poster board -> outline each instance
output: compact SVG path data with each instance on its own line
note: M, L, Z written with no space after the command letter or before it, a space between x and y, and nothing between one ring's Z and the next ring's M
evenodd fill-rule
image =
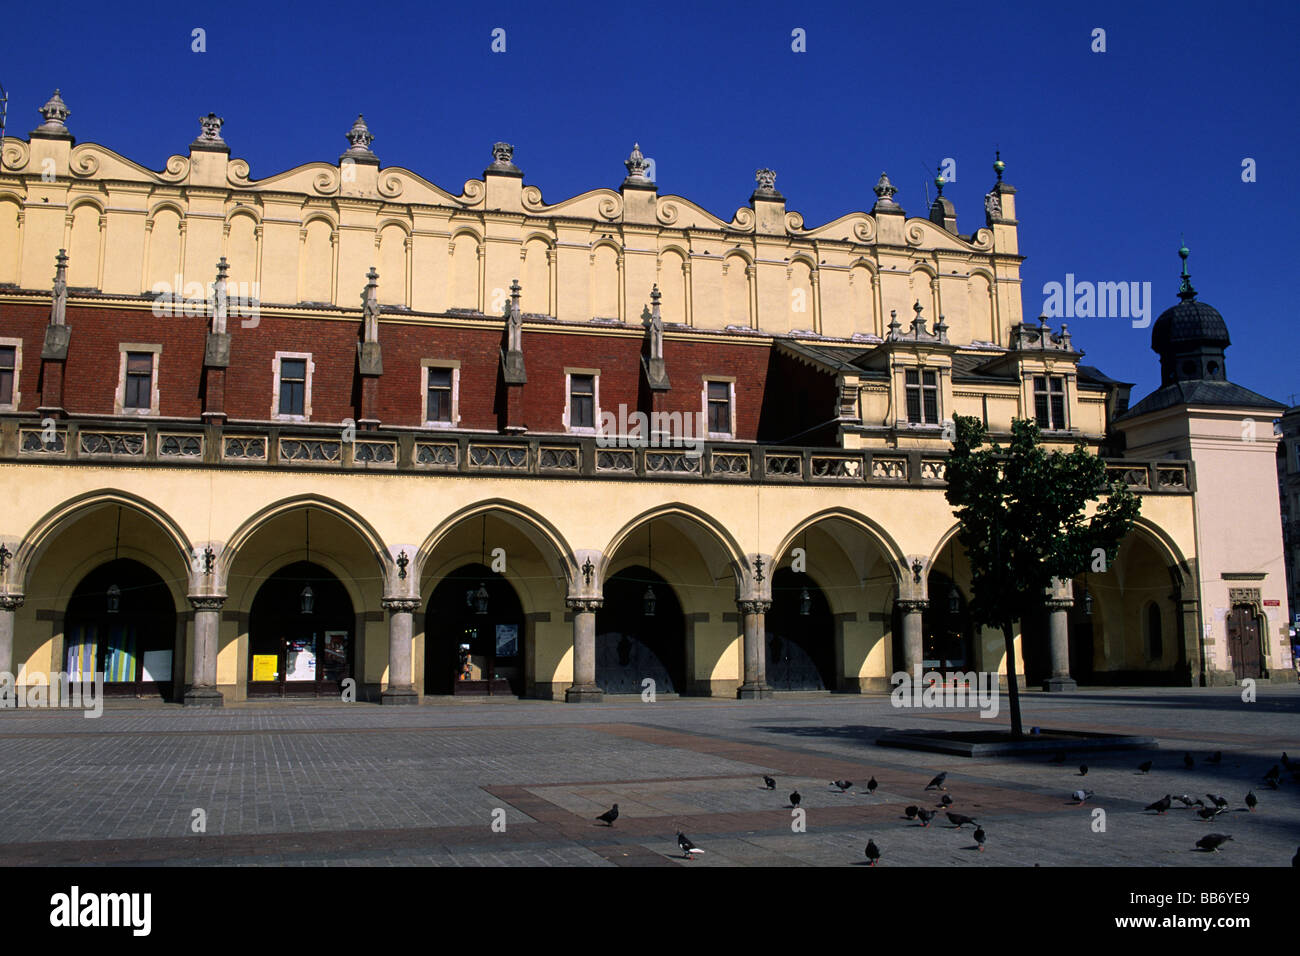
M274 681L277 676L277 655L271 654L269 655L254 655L252 681Z
M147 682L168 682L172 680L172 649L163 650L145 651L143 655L143 672L141 680Z
M511 624L496 624L496 657L515 657L518 653L518 626Z

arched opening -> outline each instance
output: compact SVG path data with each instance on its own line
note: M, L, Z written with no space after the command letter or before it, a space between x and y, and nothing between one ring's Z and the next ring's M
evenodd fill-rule
M520 599L506 577L477 562L463 565L441 579L430 598L425 627L424 685L426 695L482 695L503 694L524 695L525 621Z
M808 574L796 572L787 567L778 569L772 577L772 605L765 618L767 648L766 677L773 690L799 691L836 689L834 620L826 594Z
M145 565L130 559L115 559L99 566L84 577L70 597L65 622L65 672L90 680L95 673L104 673L104 694L118 696L156 696L173 699L176 632L176 615L171 593L159 575Z
M596 614L595 680L605 694L640 694L643 689L642 680L653 679L655 694L681 693L686 688L685 669L685 624L681 606L674 591L662 577L640 564L621 569L605 582L603 607Z
M932 570L928 577L927 586L929 597L928 605L922 613L922 668L927 671L935 671L945 675L973 670L976 666L975 655L975 627L970 617L967 599L950 575L938 570ZM896 603L893 613L894 652L896 661L904 661L902 631L902 613Z
M335 575L314 562L298 561L279 569L260 586L253 601L249 619L248 696L307 697L340 695L343 681L354 676L356 617L347 591Z

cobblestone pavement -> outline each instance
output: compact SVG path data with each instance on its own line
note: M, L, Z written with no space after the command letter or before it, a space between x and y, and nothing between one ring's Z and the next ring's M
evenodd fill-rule
M1300 783L1283 769L1277 791L1262 778L1286 749L1300 762L1300 687L1259 687L1257 702L1244 703L1235 689L1112 689L1023 697L1025 727L1139 733L1157 737L1156 748L1070 755L1062 765L1048 755L972 759L879 747L875 738L896 729L982 730L1007 726L1006 706L995 720L981 720L976 711L899 710L886 697L804 696L758 701L612 699L596 706L520 700L395 708L361 704L258 702L203 713L152 702L111 701L99 720L59 711L0 710L0 864L142 863L248 865L669 866L860 865L868 837L882 849L881 866L1288 865L1300 842ZM970 826L954 829L941 814L925 829L903 817L907 804L935 807L938 794L923 787L943 769L954 809L980 820L988 846L979 853ZM1233 808L1207 824L1179 805L1162 816L1142 809L1165 794L1224 795ZM1213 831L1235 837L1217 854L1194 850L1196 840ZM688 863L675 850L679 828L707 852ZM794 832L788 794L799 789L807 832ZM621 816L612 828L593 819L617 801ZM1096 792L1083 807L1069 797L1079 786ZM827 785L832 778L857 781L844 795ZM1246 811L1243 797L1252 788L1260 800L1257 812ZM191 832L196 809L205 814L206 832ZM762 786L763 773L778 778L775 793ZM1191 751L1197 766L1185 770L1182 754ZM880 784L873 797L864 788L872 775ZM1224 753L1219 766L1205 761L1216 749ZM1096 809L1104 810L1105 832L1097 829ZM1136 770L1148 758L1155 765L1148 775Z

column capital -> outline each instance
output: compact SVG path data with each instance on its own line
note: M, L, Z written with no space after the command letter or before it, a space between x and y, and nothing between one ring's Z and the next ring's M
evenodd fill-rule
M23 606L25 599L24 595L18 594L7 593L5 594L0 594L0 611L14 611Z
M394 597L390 597L381 599L381 606L392 613L413 613L419 610L423 604L418 598Z
M198 611L208 610L211 611L220 611L228 597L224 595L189 595L188 599L193 610Z
M736 602L738 608L742 614L765 614L771 607L772 602L768 600L743 599Z
M926 599L900 599L895 602L899 609L905 613L918 612L923 612L929 608L929 601Z
M593 613L603 607L603 599L590 597L566 597L565 602L565 607L578 613Z
M1064 598L1059 597L1046 599L1044 603L1049 610L1065 610L1073 607L1074 603L1073 598Z

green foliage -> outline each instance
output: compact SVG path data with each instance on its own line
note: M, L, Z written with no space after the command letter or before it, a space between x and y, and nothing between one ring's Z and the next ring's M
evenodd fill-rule
M1068 453L1044 451L1036 422L1028 419L1013 420L1011 444L1007 450L996 444L986 447L987 431L980 419L956 416L956 439L947 468L947 498L962 525L958 538L970 559L973 575L970 611L976 623L1003 628L1040 608L1053 577L1068 580L1091 567L1095 549L1105 550L1107 568L1115 560L1120 542L1140 511L1141 501L1121 483L1107 484L1104 462L1079 443ZM1087 505L1104 497L1091 518L1084 518Z

